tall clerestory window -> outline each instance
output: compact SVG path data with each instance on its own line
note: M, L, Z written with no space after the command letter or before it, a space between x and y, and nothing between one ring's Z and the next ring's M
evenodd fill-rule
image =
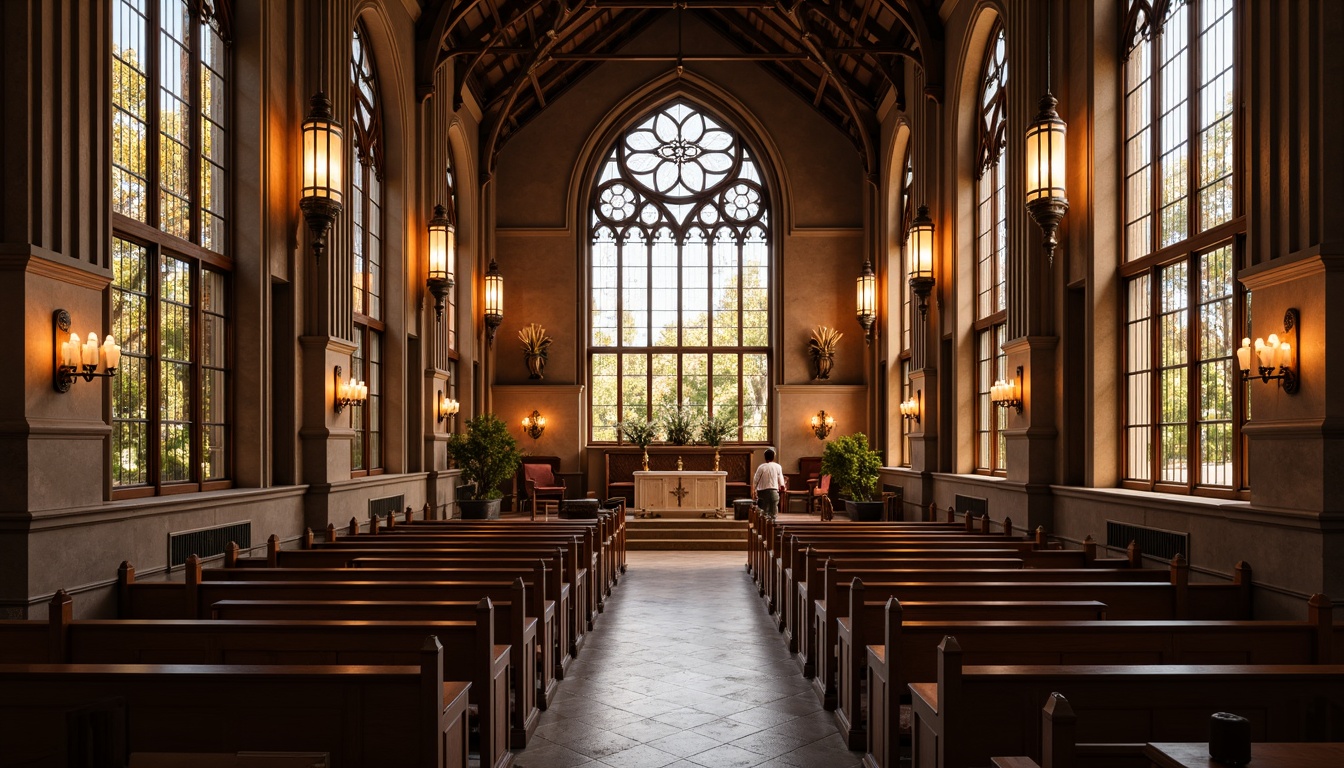
M231 464L229 366L230 280L233 267L229 237L230 88L229 19L218 3L201 0L114 0L112 7L112 249L112 331L122 345L121 365L112 381L111 477L115 498L227 488Z
M617 423L624 419L655 419L682 405L699 417L729 418L739 427L735 440L759 443L768 440L771 385L770 345L772 242L767 194L756 159L730 128L692 103L678 99L638 121L619 138L599 170L589 210L590 236L589 363L591 440L617 441Z
M1132 1L1125 34L1124 92L1125 112L1124 264L1125 346L1124 479L1131 488L1224 495L1246 486L1240 463L1240 426L1246 412L1233 354L1240 329L1238 308L1243 300L1235 280L1245 222L1235 217L1234 130L1234 82L1235 14L1232 0Z
M350 213L352 221L353 267L353 308L356 349L351 359L352 375L367 384L368 394L365 403L348 409L354 434L351 451L352 476L380 473L383 467L382 434L382 369L384 336L383 275L384 205L382 112L372 51L363 24L358 22L353 31L351 57L351 98L353 134Z
M1006 180L1007 173L1006 148L1007 71L1005 34L1001 21L995 24L985 53L978 102L976 205L974 342L975 356L975 470L984 473L1002 473L1006 470L1005 411L990 402L990 388L995 380L1005 378L1006 304L1007 241Z
M902 308L901 321L901 350L899 354L900 398L903 403L913 396L913 390L910 380L912 353L912 315L911 290L908 283L908 251L910 247L909 236L914 217L913 194L913 150L908 148L901 190L900 231L906 252L900 262L901 278L899 282ZM911 466L910 422L902 417L900 428L902 437L901 466Z
M457 286L455 282L448 290L445 300L445 309L442 317L437 320L437 350L438 368L446 372L447 380L445 396L458 400L458 364L459 358L458 345ZM444 205L447 210L447 215L456 232L457 242L461 242L461 231L458 215L458 196L452 158L452 150L449 146L445 173L446 197Z

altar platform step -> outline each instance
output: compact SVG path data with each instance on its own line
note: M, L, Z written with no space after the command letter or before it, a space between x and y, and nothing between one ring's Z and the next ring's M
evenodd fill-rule
M707 519L629 519L626 524L626 546L628 550L737 551L746 549L748 524L744 521Z

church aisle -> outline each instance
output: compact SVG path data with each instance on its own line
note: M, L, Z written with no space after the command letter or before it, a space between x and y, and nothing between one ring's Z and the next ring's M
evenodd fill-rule
M689 552L629 551L628 570L609 599L597 627L559 687L556 704L542 714L536 737L526 750L516 752L518 768L752 768L847 768L860 765L861 754L847 751L835 728L832 713L823 711L767 614L738 552Z

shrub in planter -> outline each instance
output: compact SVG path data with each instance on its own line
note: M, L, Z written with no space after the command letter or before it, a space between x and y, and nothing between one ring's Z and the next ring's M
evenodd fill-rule
M827 444L822 454L821 473L830 476L833 484L842 498L846 498L852 519L873 518L873 510L867 509L861 512L850 506L849 502L871 502L877 504L876 517L881 518L881 501L872 502L877 487L881 458L879 453L869 448L866 436L862 432L836 438Z
M452 435L447 445L448 454L462 471L463 480L475 487L467 501L494 501L493 505L478 510L468 509L477 505L458 503L465 517L471 516L497 518L499 502L503 495L503 488L515 475L521 463L522 454L507 425L493 414L487 413L467 421L466 432Z

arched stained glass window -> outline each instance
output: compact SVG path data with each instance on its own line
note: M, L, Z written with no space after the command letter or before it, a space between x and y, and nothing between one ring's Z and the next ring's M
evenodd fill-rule
M351 468L354 475L380 472L383 465L381 448L382 396L381 381L384 321L382 266L383 262L383 139L380 101L373 55L363 23L357 23L352 34L351 65L352 145L351 206L353 258L352 283L356 350L352 355L350 376L366 383L368 390L366 401L349 409L355 436L352 441Z
M995 380L1005 378L1006 359L1002 347L1006 337L1006 256L1007 252L1006 173L1006 116L1008 76L1005 33L1001 22L995 22L985 54L979 97L979 121L977 134L976 229L975 311L974 318L976 381L976 471L1000 473L1006 469L1005 412L990 402L990 388Z
M768 197L757 161L733 130L695 105L678 99L638 121L618 139L599 170L589 209L590 236L589 365L591 440L601 442L618 440L617 422L629 418L655 420L681 405L691 410L697 418L730 418L740 427L735 439L749 443L768 440L771 381L770 357L772 241Z

